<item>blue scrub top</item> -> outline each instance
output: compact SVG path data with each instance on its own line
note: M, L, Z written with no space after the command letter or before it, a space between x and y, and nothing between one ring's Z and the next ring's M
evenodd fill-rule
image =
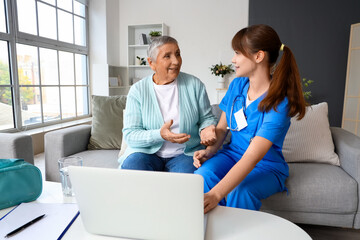
M249 86L249 78L235 78L231 83L225 96L219 105L220 109L226 113L226 119L232 135L230 144L224 146L224 150L228 149L234 151L239 154L243 155L247 149L252 139L256 136L260 136L272 142L272 146L262 160L257 165L258 167L262 167L276 172L288 176L289 173L288 166L284 159L282 152L283 141L290 126L290 118L288 115L288 101L286 97L277 107L276 110L272 109L268 112L260 112L258 109L258 105L266 95L266 93L264 94L254 101L247 107L245 102ZM245 117L248 125L239 131L234 131L238 127L233 113L243 109Z

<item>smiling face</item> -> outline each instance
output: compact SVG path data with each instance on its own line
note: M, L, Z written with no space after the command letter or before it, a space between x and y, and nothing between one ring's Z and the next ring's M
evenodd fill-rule
M172 43L168 43L163 45L158 48L158 54L155 62L148 58L149 65L155 73L154 78L155 83L161 85L170 83L176 79L179 73L182 64L182 60L179 48L177 44Z
M235 68L235 73L236 77L251 77L256 69L256 54L254 55L250 55L250 57L245 56L244 54L239 51L235 51L234 55L232 59L232 62Z

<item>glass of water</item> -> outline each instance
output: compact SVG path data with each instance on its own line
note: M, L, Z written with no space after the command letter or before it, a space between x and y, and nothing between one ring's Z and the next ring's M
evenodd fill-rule
M74 157L65 157L58 160L59 168L60 172L61 180L63 195L67 197L71 197L75 195L74 194L68 171L68 167L71 166L82 166L83 161L84 160L80 157L72 156Z

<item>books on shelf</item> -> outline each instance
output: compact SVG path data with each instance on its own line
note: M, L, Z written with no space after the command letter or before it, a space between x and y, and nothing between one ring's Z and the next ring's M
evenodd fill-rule
M142 33L141 35L140 33L140 45L146 45L150 43L148 42L146 34Z

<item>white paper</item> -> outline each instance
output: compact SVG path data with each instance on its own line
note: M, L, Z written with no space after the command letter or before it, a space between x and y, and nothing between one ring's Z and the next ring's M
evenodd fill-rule
M0 239L20 240L29 239L45 240L54 239L58 239L63 232L72 221L78 212L78 208L77 204L49 203L38 203L32 202L30 203L22 203L7 215L0 220ZM7 234L19 227L34 219L42 214L46 214L43 218L14 235L9 238L4 238Z

